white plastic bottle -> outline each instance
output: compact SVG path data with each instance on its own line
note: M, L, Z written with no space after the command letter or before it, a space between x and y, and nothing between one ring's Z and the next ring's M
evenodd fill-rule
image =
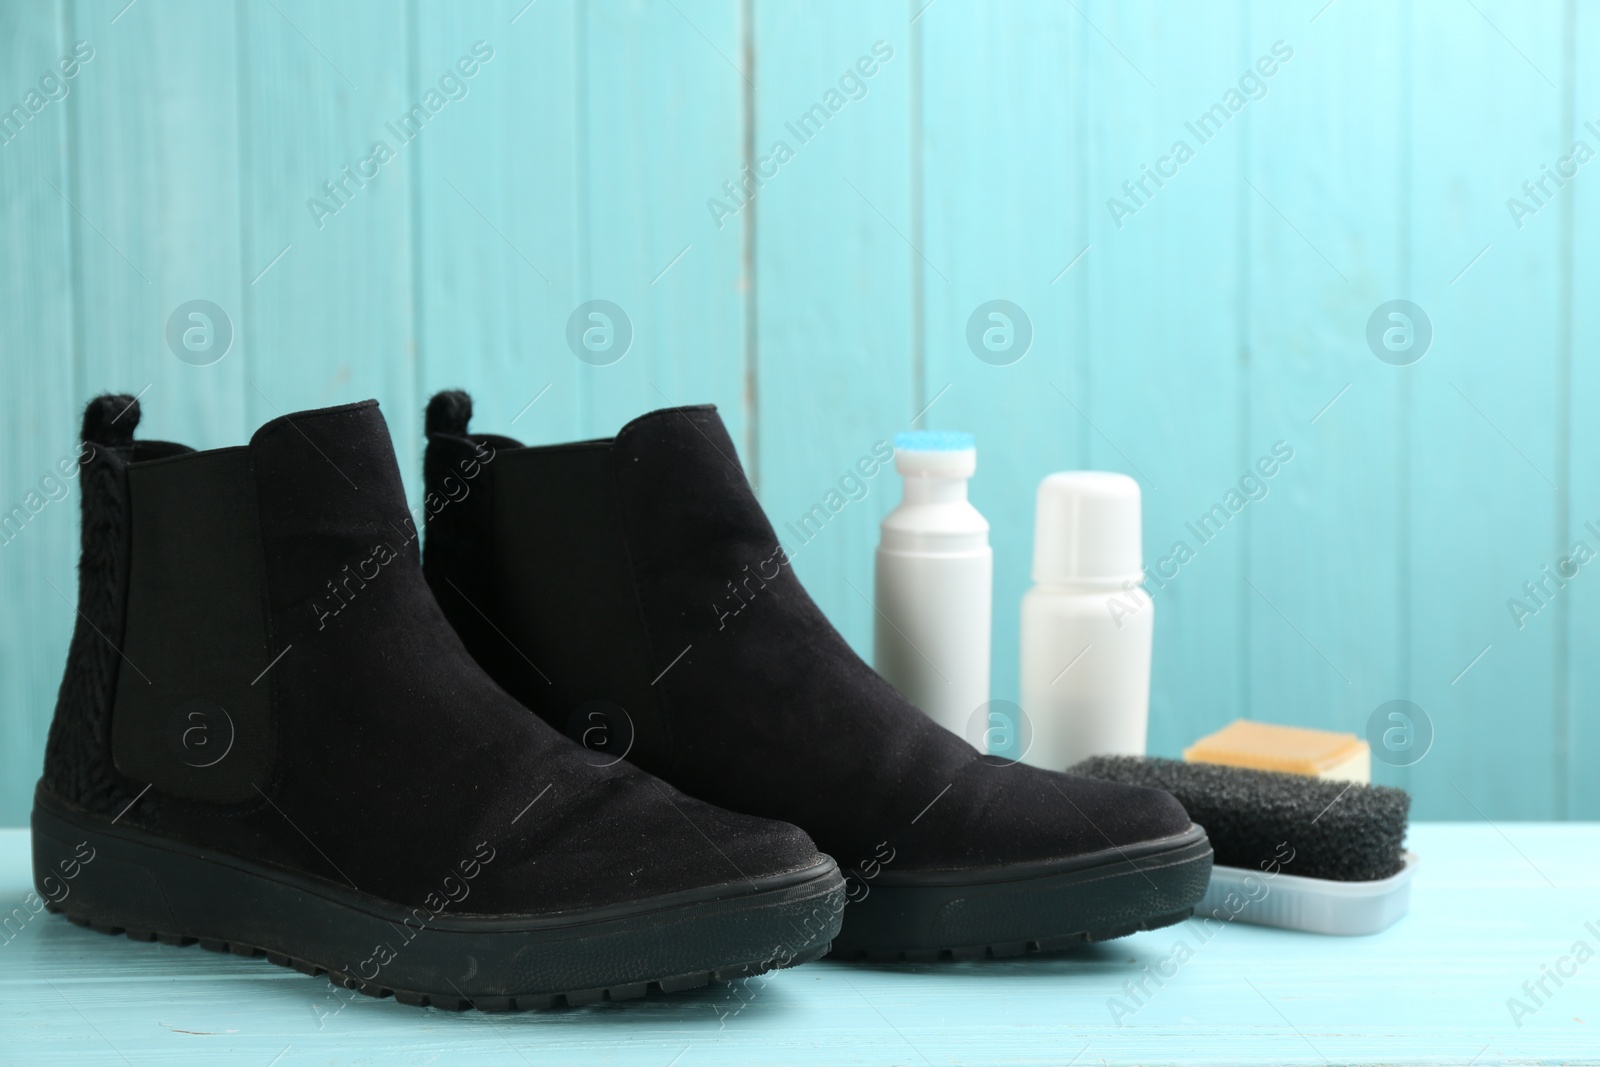
M882 520L875 570L875 624L874 661L876 669L936 722L965 738L973 715L989 700L993 554L988 542L989 524L967 499L967 480L975 471L976 457L972 434L915 430L895 435L895 466L903 477L903 501Z
M1142 586L1141 499L1138 483L1124 474L1092 471L1052 473L1043 480L1037 494L1032 587L1024 596L1021 611L1021 703L1033 734L1023 762L1058 771L1093 755L1143 755L1146 750L1154 610L1154 604Z

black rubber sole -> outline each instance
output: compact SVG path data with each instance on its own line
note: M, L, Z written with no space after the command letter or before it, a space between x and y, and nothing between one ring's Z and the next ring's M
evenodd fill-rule
M1053 951L1175 924L1189 917L1208 888L1213 852L1203 828L1193 825L1183 834L1068 859L955 872L903 873L886 871L856 888L831 951L835 957L883 962L925 962L1020 956L1032 952Z
M129 938L255 956L375 997L393 996L402 1003L452 1010L512 1011L583 1005L680 991L808 962L825 954L841 922L845 901L844 881L831 859L810 869L608 908L550 916L470 916L414 910L328 882L188 845L74 811L41 792L32 815L35 885L47 907L81 926Z

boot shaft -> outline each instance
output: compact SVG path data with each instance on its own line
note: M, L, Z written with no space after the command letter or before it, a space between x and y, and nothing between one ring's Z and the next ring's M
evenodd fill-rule
M475 658L519 702L539 713L550 725L601 754L627 759L646 769L660 766L669 748L664 711L648 670L655 657L640 611L612 485L614 456L611 441L593 441L546 449L525 449L510 439L464 433L470 408L444 416L437 402L429 408L429 444L424 468L430 494L447 498L460 469L478 450L493 449L496 463L464 506L429 510L424 570L439 603ZM506 565L519 558L539 565Z
M255 801L270 786L283 730L273 709L284 702L305 704L305 691L329 672L290 660L298 643L303 661L337 662L356 674L370 666L369 636L434 609L420 572L416 521L409 514L384 421L374 401L280 418L261 426L248 445L198 452L178 443L132 439L141 411L131 397L101 397L89 406L84 423L85 464L78 615L47 750L44 784L62 798L100 812L148 785L162 798L223 805Z
M149 833L347 885L392 901L422 902L469 846L492 839L499 854L492 883L475 888L485 905L571 907L630 890L604 866L638 861L621 842L653 817L682 819L629 764L597 769L584 752L528 714L473 662L431 595L420 568L416 522L408 513L389 435L374 402L295 414L268 422L245 446L200 453L179 444L132 439L139 412L131 397L105 397L91 404L83 425L86 448L79 614L47 747L40 800ZM532 883L526 877L544 855L567 855L559 873ZM692 877L687 856L656 883L678 884ZM519 818L542 791L541 818ZM431 498L417 509L458 506Z
M777 768L765 787L775 792L805 788L799 768L820 743L867 776L874 772L867 754L888 734L914 749L933 727L850 651L794 576L789 555L754 495L715 407L706 405L659 410L632 420L615 438L527 448L507 438L467 433L471 402L462 394L441 394L429 408L427 469L430 492L445 491L436 478L456 458L493 443L497 458L477 507L429 517L424 568L438 599L477 660L520 701L576 740L616 753L655 775L688 781L716 804L734 802L716 784L719 765L744 758L739 748L753 737L795 758L793 767ZM818 717L786 713L789 705L811 705Z

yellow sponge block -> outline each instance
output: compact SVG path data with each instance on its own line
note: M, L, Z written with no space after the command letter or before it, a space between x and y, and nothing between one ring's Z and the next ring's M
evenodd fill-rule
M1355 735L1242 720L1237 720L1225 728L1199 740L1183 752L1187 762L1220 764L1262 770L1300 774L1321 779L1370 783L1371 765L1369 744Z

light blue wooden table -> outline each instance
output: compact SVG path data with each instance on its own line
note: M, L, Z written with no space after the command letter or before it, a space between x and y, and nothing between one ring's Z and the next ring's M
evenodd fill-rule
M640 1064L662 1067L757 1063L896 1064L1226 1064L1600 1063L1600 959L1562 961L1580 940L1600 950L1600 824L1423 824L1413 828L1409 845L1421 855L1410 916L1382 935L1347 940L1230 925L1202 946L1192 927L1181 926L1053 957L930 966L884 967L818 963L763 980L617 1005L518 1015L449 1014L344 994L325 982L249 959L106 937L41 913L0 947L0 1062L94 1064L226 1063L281 1067L299 1064ZM1186 939L1194 955L1118 1027L1108 1004L1142 968L1171 955L1176 941ZM0 830L0 900L20 904L30 887L27 834ZM1506 1002L1543 977L1546 965L1576 974L1545 985L1550 995L1517 1025Z

